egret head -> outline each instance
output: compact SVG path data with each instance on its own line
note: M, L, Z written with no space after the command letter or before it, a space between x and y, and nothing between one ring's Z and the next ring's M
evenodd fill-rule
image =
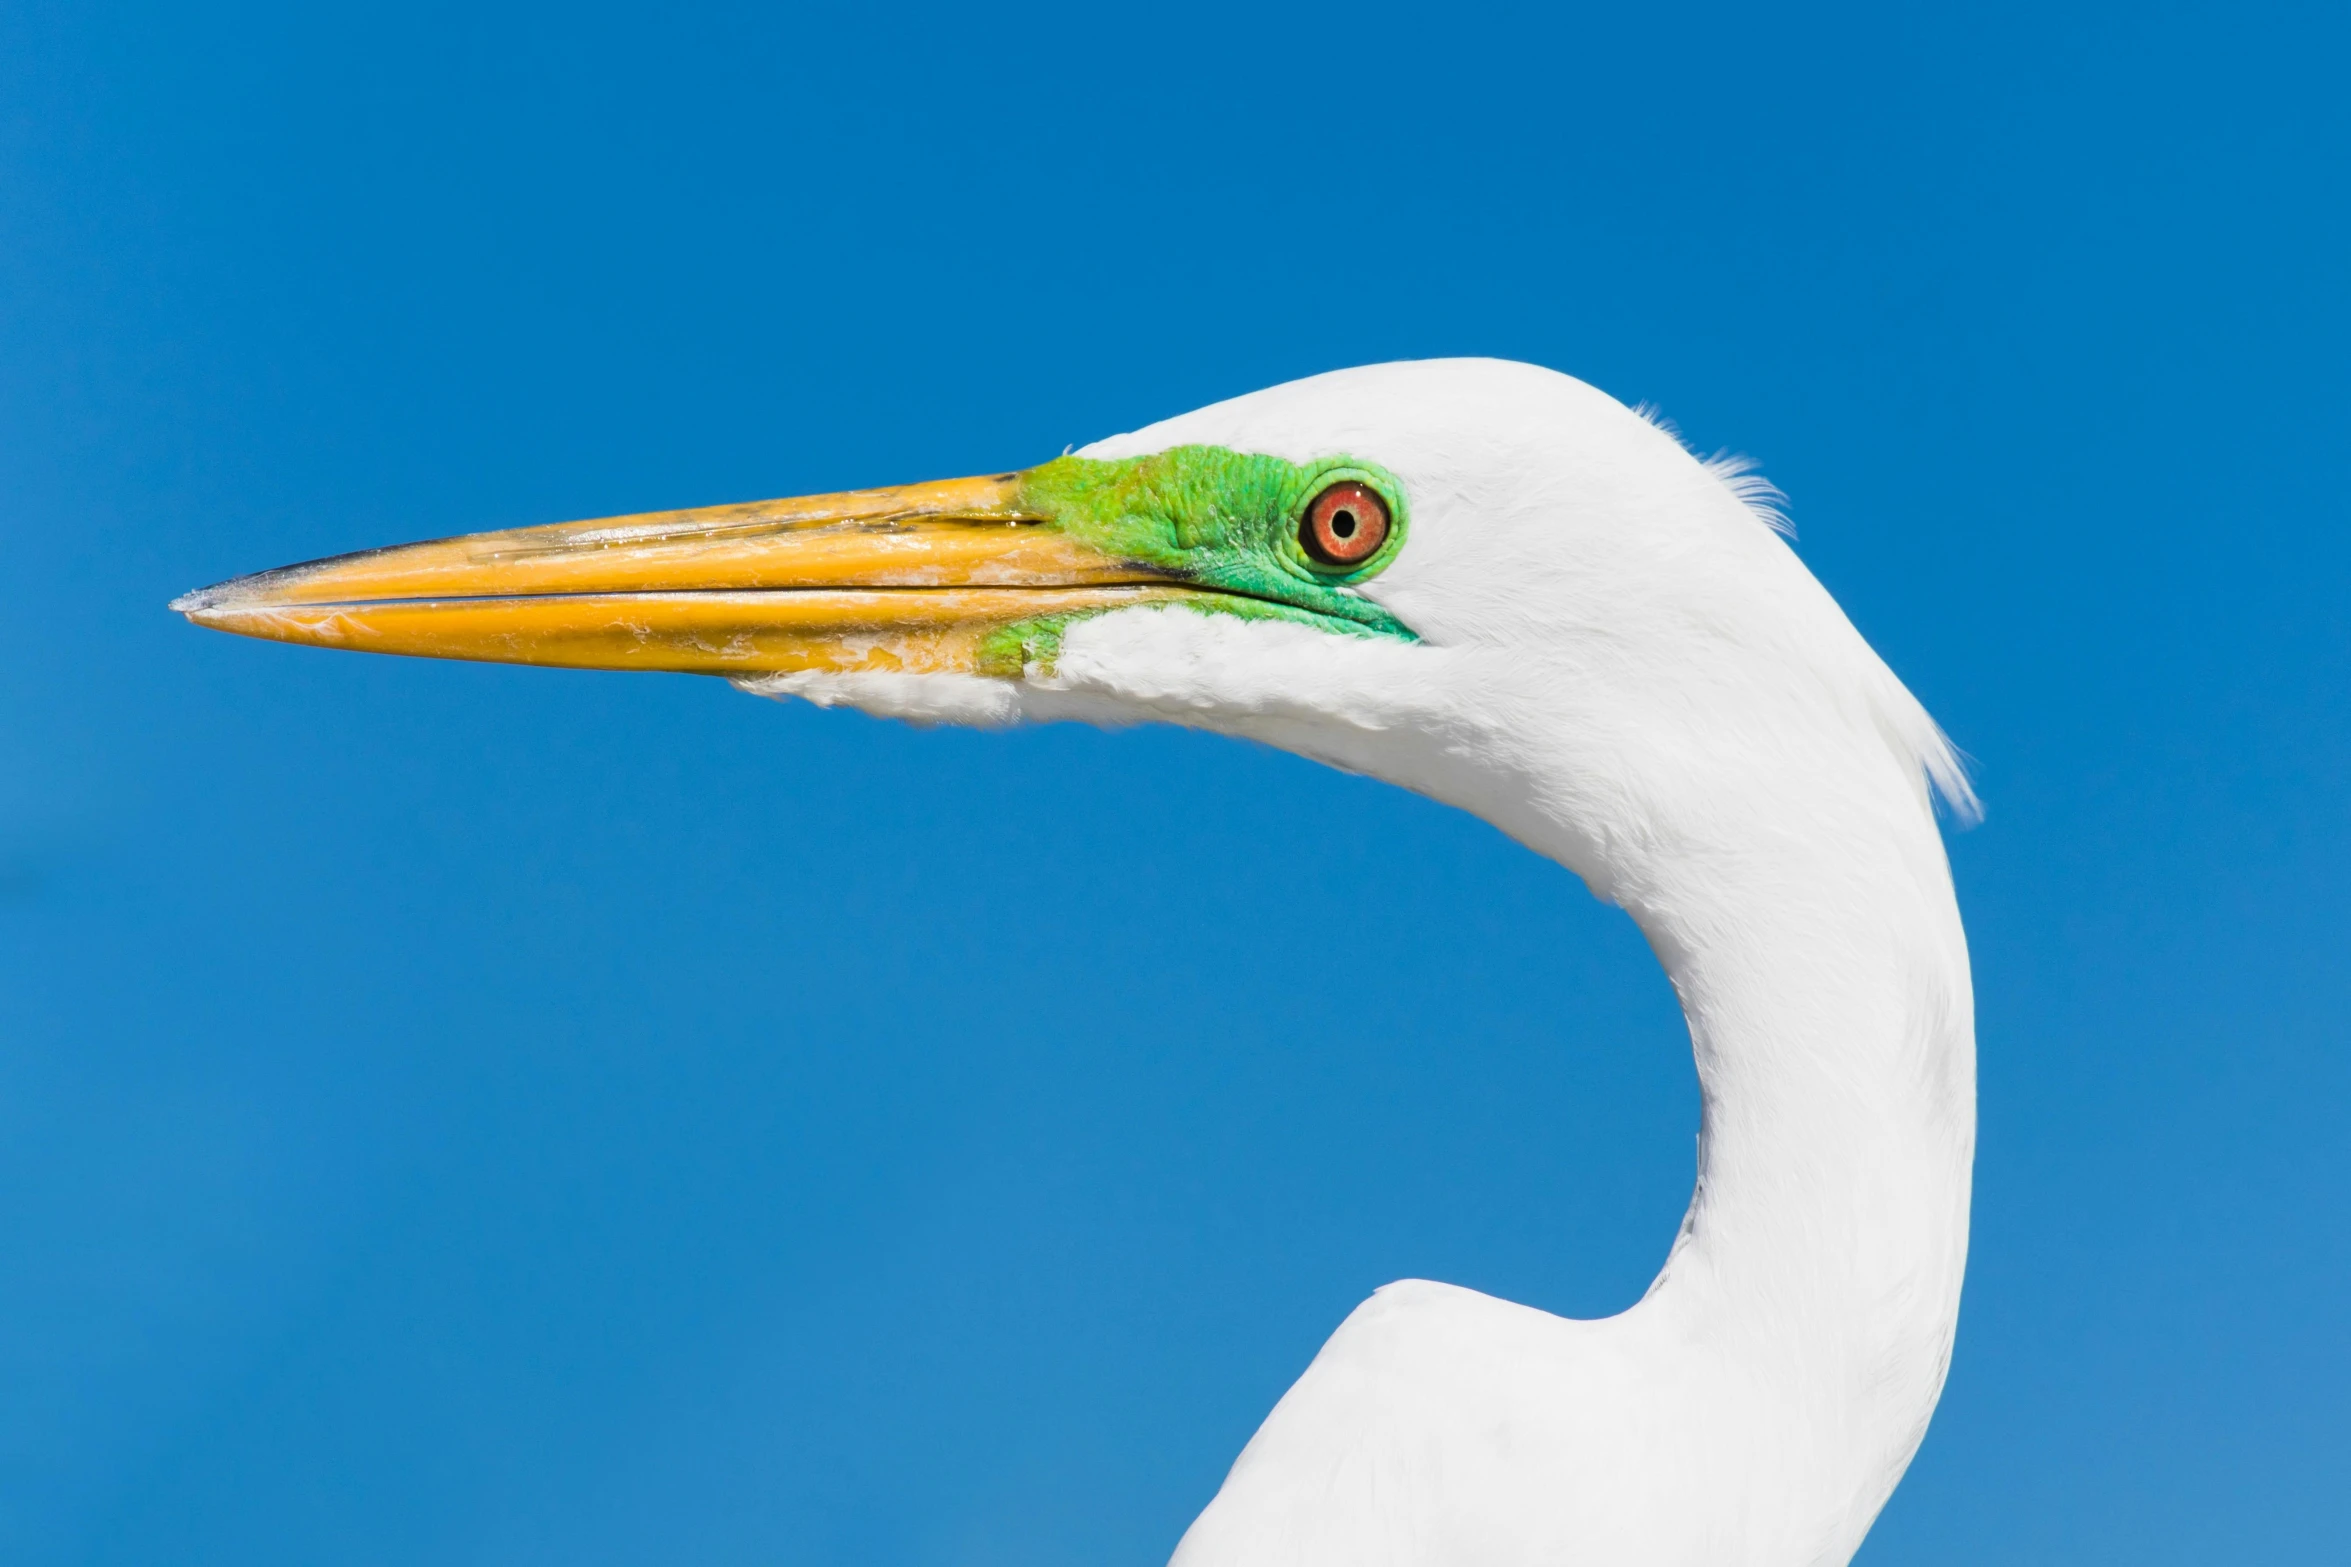
M1729 473L1694 459L1669 432L1579 381L1525 364L1453 359L1384 365L1317 376L1209 407L1018 472L890 489L519 529L366 552L237 579L175 602L192 621L241 634L351 649L564 666L722 673L750 691L927 722L1168 721L1254 738L1460 804L1600 880L1610 839L1655 833L1654 815L1819 779L1828 760L1899 773L1916 801L1923 768L1957 800L1966 788L1941 738Z

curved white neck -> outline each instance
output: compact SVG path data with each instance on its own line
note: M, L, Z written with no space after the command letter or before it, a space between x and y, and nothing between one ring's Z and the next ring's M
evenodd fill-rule
M1601 871L1595 882L1639 920L1677 986L1689 1021L1704 1097L1699 1183L1683 1230L1656 1284L1635 1308L1605 1321L1574 1321L1440 1284L1392 1284L1352 1314L1262 1428L1176 1556L1177 1567L1351 1567L1352 1563L1601 1562L1649 1567L1841 1567L1859 1544L1922 1437L1948 1363L1964 1259L1972 1140L1972 1030L1964 945L1934 824L1915 793L1811 814L1757 802L1778 828L1708 810L1679 833L1661 817L1603 842L1571 825L1590 816L1509 788L1490 818L1561 861Z
M1813 830L1763 840L1764 847L1666 862L1621 893L1673 978L1689 1024L1703 1098L1698 1182L1682 1233L1650 1293L1623 1323L1697 1349L1707 1367L1721 1428L1734 1434L1750 1415L1786 1458L1753 1472L1800 1533L1822 1527L1855 1547L1922 1438L1947 1370L1965 1259L1974 1128L1973 1025L1966 952L1939 839L1922 809L1815 819Z
M1521 674L1499 660L1444 688L1414 722L1303 734L1269 722L1259 737L1379 775L1471 811L1586 879L1638 921L1679 992L1704 1098L1698 1182L1683 1230L1655 1284L1634 1309L1599 1323L1546 1318L1503 1390L1473 1387L1465 1347L1512 1320L1459 1301L1367 1307L1336 1337L1296 1396L1297 1463L1319 1462L1352 1421L1384 1422L1334 1391L1364 1367L1367 1387L1387 1387L1392 1365L1422 1362L1380 1338L1398 1313L1431 1312L1430 1341L1448 1343L1416 1417L1489 1421L1504 1409L1551 1477L1494 1508L1542 1544L1619 1562L1842 1564L1857 1546L1921 1441L1948 1367L1964 1268L1974 1127L1973 1017L1967 953L1940 836L1917 772L1875 730L1798 707L1741 749L1735 708L1683 728L1611 722L1607 714L1671 712L1671 693L1631 700L1582 668ZM1495 692L1492 725L1456 741L1445 723ZM1478 1325L1454 1342L1450 1311Z

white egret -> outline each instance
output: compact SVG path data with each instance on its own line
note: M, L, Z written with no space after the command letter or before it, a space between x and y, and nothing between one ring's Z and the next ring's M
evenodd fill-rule
M1263 1424L1176 1552L1176 1567L1821 1567L1850 1557L1912 1457L1943 1386L1961 1289L1975 1120L1969 965L1930 792L1969 812L1969 787L1945 738L1774 530L1754 492L1633 411L1569 377L1525 365L1459 359L1329 373L1213 406L1018 473L912 487L493 533L349 556L237 580L177 601L194 622L283 641L434 656L726 673L748 690L933 722L1167 721L1256 739L1458 805L1571 869L1645 931L1684 1005L1704 1098L1696 1191L1662 1271L1639 1304L1607 1320L1572 1320L1436 1282L1390 1284L1351 1314Z

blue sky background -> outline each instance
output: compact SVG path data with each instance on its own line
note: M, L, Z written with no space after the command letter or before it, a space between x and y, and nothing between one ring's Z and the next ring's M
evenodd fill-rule
M2351 1560L2351 1149L2349 504L2351 124L2341 9L2159 6L1886 9L1101 7L1068 11L10 4L0 14L0 1551L16 1563L824 1563L1151 1567L1327 1332L1375 1284L1426 1274L1579 1315L1630 1304L1664 1254L1690 1180L1695 1085L1670 992L1627 920L1476 821L1282 755L1173 731L938 734L749 700L711 682L331 657L196 632L162 610L171 594L240 571L411 536L996 469L1296 374L1387 358L1478 352L1541 361L1667 411L1699 446L1752 452L1790 495L1805 558L1977 762L1991 818L1951 842L1980 982L1983 1110L1975 1250L1956 1366L1937 1424L1861 1561L1894 1565ZM1286 960L1301 931L1373 920L1380 961L1333 981ZM1305 853L1298 821L1360 824Z

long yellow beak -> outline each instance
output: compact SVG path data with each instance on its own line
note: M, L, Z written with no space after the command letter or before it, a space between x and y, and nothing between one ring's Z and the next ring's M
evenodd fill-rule
M525 528L368 551L243 577L184 596L171 605L194 623L247 636L352 650L565 667L740 674L810 671L1020 672L1021 626L1131 605L1195 596L1168 572L1104 555L1021 508L1021 473L909 486Z

